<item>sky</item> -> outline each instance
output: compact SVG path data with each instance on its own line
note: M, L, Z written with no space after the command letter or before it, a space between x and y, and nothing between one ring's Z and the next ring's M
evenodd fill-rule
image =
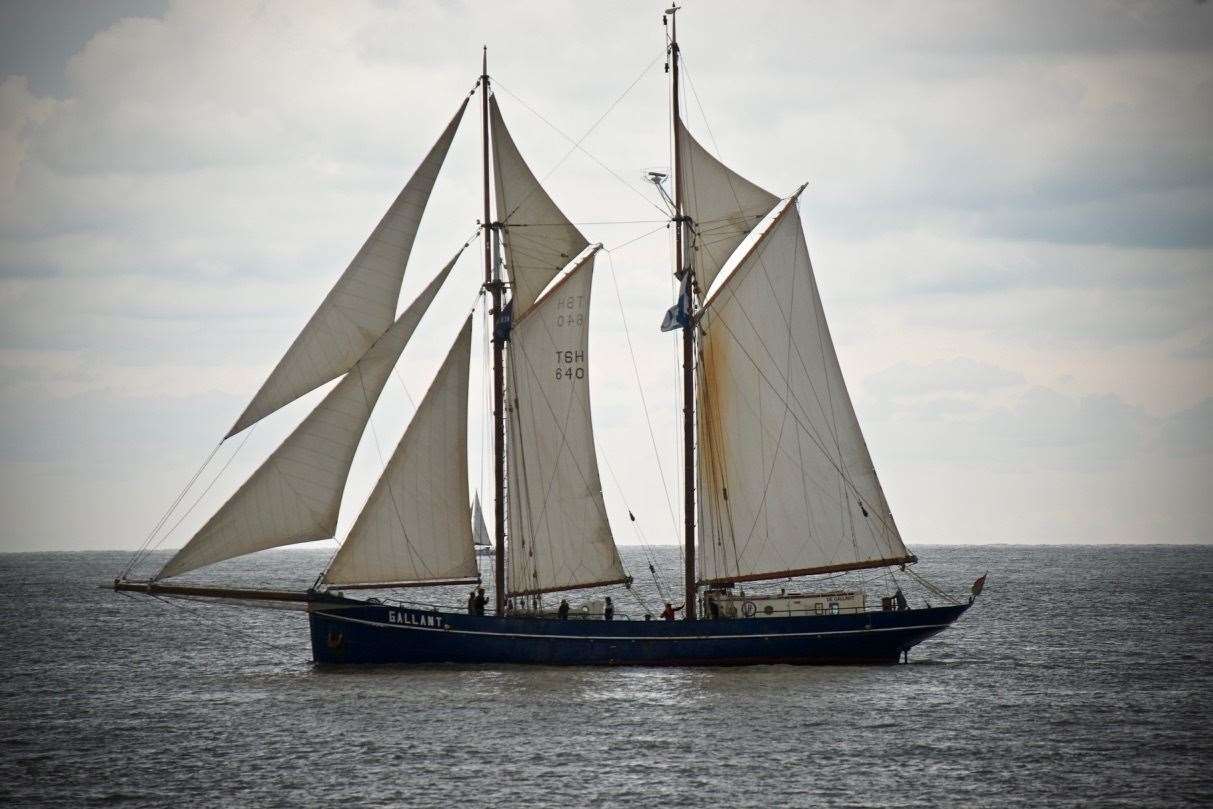
M670 140L660 3L173 2L58 0L0 6L0 551L137 548L239 414L479 76L482 44L507 125L546 188L590 240L604 243L592 305L591 386L605 497L618 542L674 543L679 464L675 404L677 338L656 328L674 296L668 230L645 171L669 169ZM1213 5L1191 2L686 3L679 15L689 128L729 166L781 196L809 182L799 208L843 371L894 516L909 547L938 543L1209 543L1213 536ZM339 533L349 526L477 293L477 250L468 250L405 355L353 466ZM401 309L475 230L480 214L479 115L469 108L427 212L404 282ZM318 391L223 445L157 540L179 547L323 393ZM481 374L473 372L472 488L484 488Z

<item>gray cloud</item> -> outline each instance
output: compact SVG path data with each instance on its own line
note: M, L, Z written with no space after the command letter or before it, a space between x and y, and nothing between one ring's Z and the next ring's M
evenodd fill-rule
M1076 493L1140 463L1153 480L1177 482L1205 463L1212 370L1207 333L1213 289L1213 20L1207 8L1186 4L977 4L892 3L877 10L851 4L697 4L679 19L694 90L686 102L692 128L743 173L783 194L811 179L802 207L827 310L877 461L893 486L916 493L916 474L930 467L939 486L961 488L982 476L1047 472ZM644 169L668 163L666 87L659 61L583 145L633 186L623 186L570 146L515 98L515 93L565 132L578 138L662 49L661 29L652 11L568 3L477 5L349 3L345 5L149 3L34 5L4 10L6 40L0 54L0 474L25 501L53 487L95 504L122 498L118 479L176 479L258 383L335 278L479 73L479 47L486 42L506 118L526 154L550 188L576 221L649 220L659 216L634 190ZM672 296L664 231L612 255L659 435L673 431L671 344L654 327ZM435 192L405 285L404 299L467 237L479 216L477 134L472 110ZM607 447L625 446L644 425L604 261L596 301L596 420ZM669 524L659 481L648 457L629 459L628 506L649 526ZM48 514L24 526L40 542L61 541L84 517ZM129 497L131 531L173 495L166 483ZM587 225L589 238L617 245L657 225ZM441 305L438 320L467 310L476 281L471 264L459 279L468 288ZM108 454L126 459L110 484L88 482ZM975 498L1000 499L995 485Z

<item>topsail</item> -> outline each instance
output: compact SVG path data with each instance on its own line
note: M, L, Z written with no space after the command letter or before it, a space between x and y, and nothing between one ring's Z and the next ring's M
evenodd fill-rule
M503 234L507 265L512 285L513 316L520 318L554 277L572 260L588 246L588 241L568 219L542 187L523 159L506 128L495 98L490 97L490 118L492 126L497 218L504 226Z
M725 262L750 232L779 203L779 198L734 172L714 157L691 136L682 121L678 119L680 150L680 174L678 178L684 207L691 220L692 237L689 246L689 262L693 267L700 288L706 293Z
M914 560L904 546L881 487L849 397L826 322L793 197L747 255L706 302L699 322L702 330L699 389L700 577L709 582L740 581L888 565Z
M301 396L348 371L392 324L409 255L428 199L467 103L466 98L434 146L273 371L228 433L228 438Z

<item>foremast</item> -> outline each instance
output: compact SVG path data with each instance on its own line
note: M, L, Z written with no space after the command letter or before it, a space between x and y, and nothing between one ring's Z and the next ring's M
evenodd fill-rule
M680 98L679 65L680 55L676 32L676 14L680 7L674 6L666 10L671 22L669 54L672 65L671 77L672 89L672 127L674 142L674 171L675 275L687 291L687 316L682 328L682 356L684 527L684 544L685 620L695 620L697 595L695 552L696 548L695 441L695 405L694 362L695 350L694 291L695 281L693 268L689 262L684 262L684 229L687 218L683 210L683 192L680 133Z
M493 240L498 237L500 224L492 221L490 202L489 77L487 70L487 46L484 46L480 85L482 100L483 231L484 244L485 286L491 297L489 322L492 326L493 380L493 434L495 545L494 570L495 610L497 615L503 615L506 599L505 572L505 484L504 385L503 350L506 333L494 327L502 314L503 285L498 264L494 260Z

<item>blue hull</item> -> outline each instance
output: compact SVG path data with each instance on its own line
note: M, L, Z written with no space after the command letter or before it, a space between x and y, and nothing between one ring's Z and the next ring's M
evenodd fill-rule
M903 652L953 624L969 605L887 612L778 618L686 621L601 621L482 617L385 605L347 599L313 602L308 609L314 661L324 664L434 664L642 665L659 666L790 664L894 664Z

